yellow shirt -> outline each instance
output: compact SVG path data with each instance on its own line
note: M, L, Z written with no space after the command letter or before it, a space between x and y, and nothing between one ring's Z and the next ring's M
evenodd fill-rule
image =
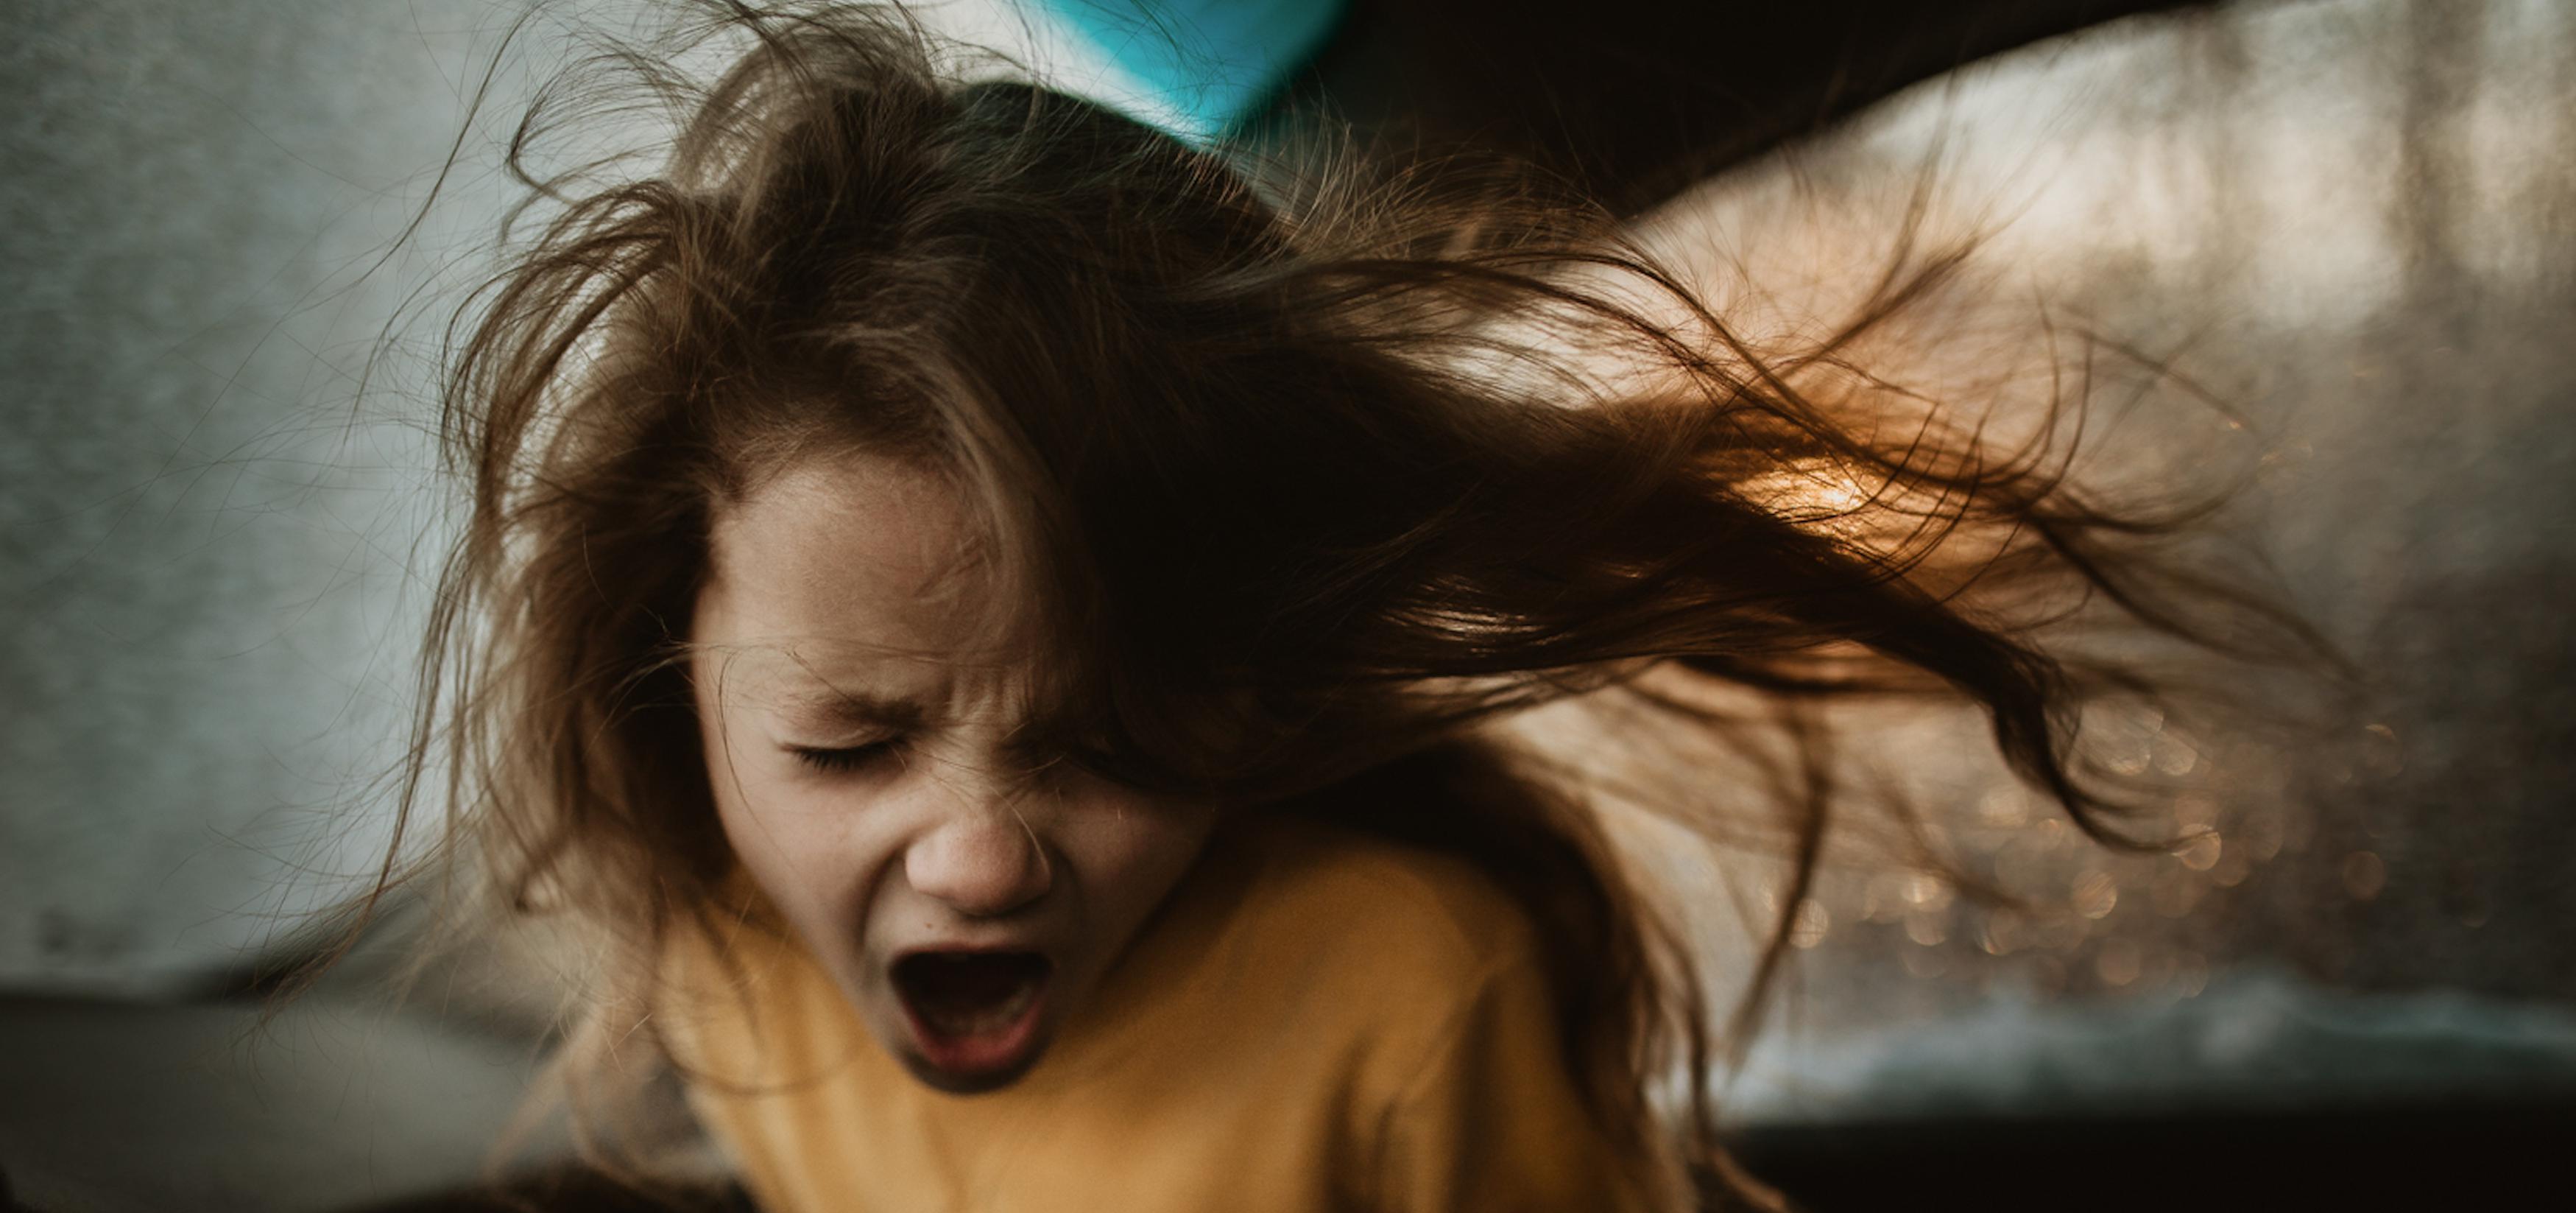
M1475 1210L1480 1213L1628 1208L1613 1151L1588 1116L1562 1061L1536 941L1520 911L1467 864L1303 823L1266 822L1222 832L1099 989L1025 1078L1001 1091L958 1097L919 1084L873 1040L825 972L798 945L749 929L729 948L745 988L690 998L665 1017L700 1119L730 1152L748 1189L766 1213L1095 1213ZM715 961L701 943L676 953L672 976L704 992Z

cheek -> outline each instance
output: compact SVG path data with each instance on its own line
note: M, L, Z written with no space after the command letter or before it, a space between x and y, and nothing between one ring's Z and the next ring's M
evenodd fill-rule
M790 774L781 772L774 757L737 751L728 756L722 737L710 728L705 736L712 797L721 828L736 857L775 906L807 933L853 921L850 905L868 867L867 840L852 831L850 807L820 796Z
M1081 797L1055 838L1080 874L1089 901L1113 920L1139 918L1161 899L1195 861L1212 826L1215 813L1206 807L1152 802L1120 789L1098 788Z
M787 841L778 837L777 825L754 806L771 802L760 785L764 782L749 760L730 743L724 722L702 699L699 708L700 732L712 800L722 831L739 859L766 883L767 869L792 848Z
M824 873L815 869L814 859L821 851L808 836L811 827L800 828L801 814L778 811L774 798L764 795L756 778L714 764L721 754L710 751L714 801L722 830L738 860L777 907L801 924L812 921L826 881Z

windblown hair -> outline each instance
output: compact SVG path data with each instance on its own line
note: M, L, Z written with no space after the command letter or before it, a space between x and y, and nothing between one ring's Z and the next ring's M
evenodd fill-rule
M1904 256L1846 321L1792 348L1757 349L1609 216L1522 174L1329 158L1315 171L1188 145L1097 105L1026 84L959 80L899 10L711 8L703 37L748 48L709 89L648 72L681 127L661 169L621 181L520 169L554 213L455 328L442 434L471 506L437 600L406 813L444 779L450 840L514 911L565 910L619 946L600 1004L637 1024L669 933L705 929L732 860L714 814L682 657L715 513L788 463L817 452L890 451L942 472L972 506L1012 601L1041 620L1050 751L1118 782L1308 815L1472 858L1527 907L1550 960L1567 1065L1654 1191L1719 1166L1708 1084L1719 1041L1697 955L1576 782L1497 725L1521 710L1580 698L1679 738L1790 737L1773 823L1794 871L1754 987L1769 980L1840 804L1818 703L1907 696L1975 707L2009 768L2103 838L2115 806L2068 755L2074 709L2093 693L2150 686L2146 671L2052 651L2044 630L2079 609L2152 633L2187 634L2191 586L2126 546L2166 524L2097 507L2070 485L2046 423L2003 445L1966 417L1853 367L1850 352L1943 286L1955 254ZM1680 770L1649 810L1715 837L1718 806L1766 793Z

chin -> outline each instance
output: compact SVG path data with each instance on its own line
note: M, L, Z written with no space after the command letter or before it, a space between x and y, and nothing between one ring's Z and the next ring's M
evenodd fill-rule
M1045 1045L1040 1043L1014 1062L1001 1068L964 1073L943 1069L910 1047L894 1049L895 1056L916 1080L933 1089L956 1095L979 1095L1003 1090L1018 1083L1044 1055Z

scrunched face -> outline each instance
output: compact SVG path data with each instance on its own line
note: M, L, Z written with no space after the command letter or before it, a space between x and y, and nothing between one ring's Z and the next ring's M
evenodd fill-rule
M1018 1079L1078 1010L1199 853L1215 817L1207 806L1168 803L1098 779L1031 747L1026 698L1042 654L989 651L974 625L993 607L994 582L970 556L971 530L956 492L929 471L895 458L860 455L800 462L718 512L712 529L710 575L695 604L690 670L717 810L738 859L836 981L875 1038L926 1084L955 1092L989 1091Z

